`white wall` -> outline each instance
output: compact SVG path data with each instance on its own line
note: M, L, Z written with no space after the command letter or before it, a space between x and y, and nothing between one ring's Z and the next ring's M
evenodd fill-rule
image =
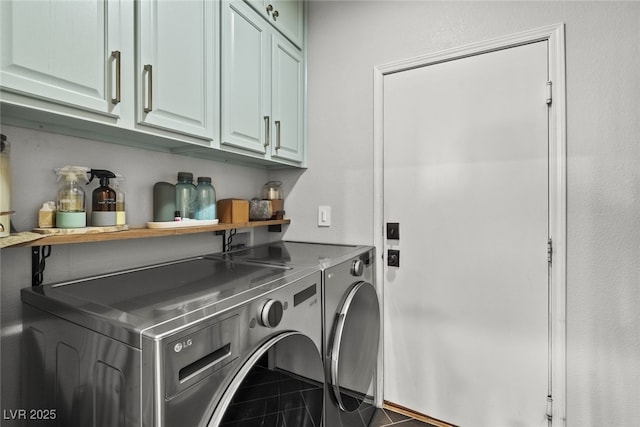
M10 159L12 176L12 209L16 211L12 221L18 231L27 231L37 226L37 214L42 202L55 199L59 185L52 168L68 165L79 165L110 170L124 174L126 181L122 186L126 194L127 224L140 227L152 219L152 190L154 182L163 181L175 183L178 171L191 171L195 176L211 176L219 199L232 197L250 198L259 196L261 188L268 179L268 172L264 169L246 167L167 154L3 125L0 130L6 136L11 145ZM51 257L46 260L45 283L56 282L196 255L221 251L222 238L211 233L207 234L82 244L53 246ZM1 250L0 269L2 344L1 352L2 372L2 409L19 409L23 407L17 400L19 392L21 313L20 288L31 286L31 248L9 248ZM256 243L280 237L281 233L269 233L265 230L255 229L251 238ZM98 186L95 181L87 187L87 204L91 203L91 191Z
M309 169L305 174L281 173L283 181L297 181L286 198L286 212L296 219L286 233L286 238L349 243L373 243L373 66L561 22L566 24L568 139L567 417L567 426L636 426L640 417L640 250L640 56L640 2L438 2L362 1L311 1L309 5L308 90ZM319 203L333 206L333 227L316 227L316 210Z

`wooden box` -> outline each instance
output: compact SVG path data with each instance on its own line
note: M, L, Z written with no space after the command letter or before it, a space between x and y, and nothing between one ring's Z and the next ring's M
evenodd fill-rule
M249 201L241 199L224 199L217 201L217 215L220 223L244 223L249 222Z

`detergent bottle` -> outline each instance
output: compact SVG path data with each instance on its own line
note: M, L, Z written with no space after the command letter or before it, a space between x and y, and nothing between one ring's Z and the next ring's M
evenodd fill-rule
M115 226L117 221L116 206L116 192L109 186L111 178L117 178L113 172L101 169L91 169L89 183L96 177L100 179L100 186L93 191L92 196L92 205L91 222L93 226Z
M87 182L87 173L90 168L79 166L66 166L55 170L58 177L58 181L63 180L63 184L59 189L57 196L56 227L61 228L81 228L86 227L85 193L83 189L79 184L79 181Z

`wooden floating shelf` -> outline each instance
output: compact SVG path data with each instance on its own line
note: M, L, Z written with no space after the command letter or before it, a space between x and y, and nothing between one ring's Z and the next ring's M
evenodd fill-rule
M211 232L223 231L235 229L277 226L290 224L290 219L276 220L254 221L243 223L220 223L215 225L199 226L193 226L181 228L132 228L122 231L98 233L55 235L44 237L40 239L16 245L11 247L32 247L54 245L82 243L146 238L163 237Z

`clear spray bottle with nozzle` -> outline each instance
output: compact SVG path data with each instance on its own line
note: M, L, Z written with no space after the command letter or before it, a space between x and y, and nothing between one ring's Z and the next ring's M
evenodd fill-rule
M82 228L86 227L85 192L78 182L81 181L87 182L87 173L90 168L79 166L66 166L61 168L55 169L59 182L62 178L64 182L60 188L57 195L56 227L61 228Z
M90 169L90 175L89 184L96 176L100 181L100 186L93 191L92 196L92 206L91 221L93 226L115 226L117 221L116 208L116 193L109 185L111 179L117 176L111 171L99 169Z

